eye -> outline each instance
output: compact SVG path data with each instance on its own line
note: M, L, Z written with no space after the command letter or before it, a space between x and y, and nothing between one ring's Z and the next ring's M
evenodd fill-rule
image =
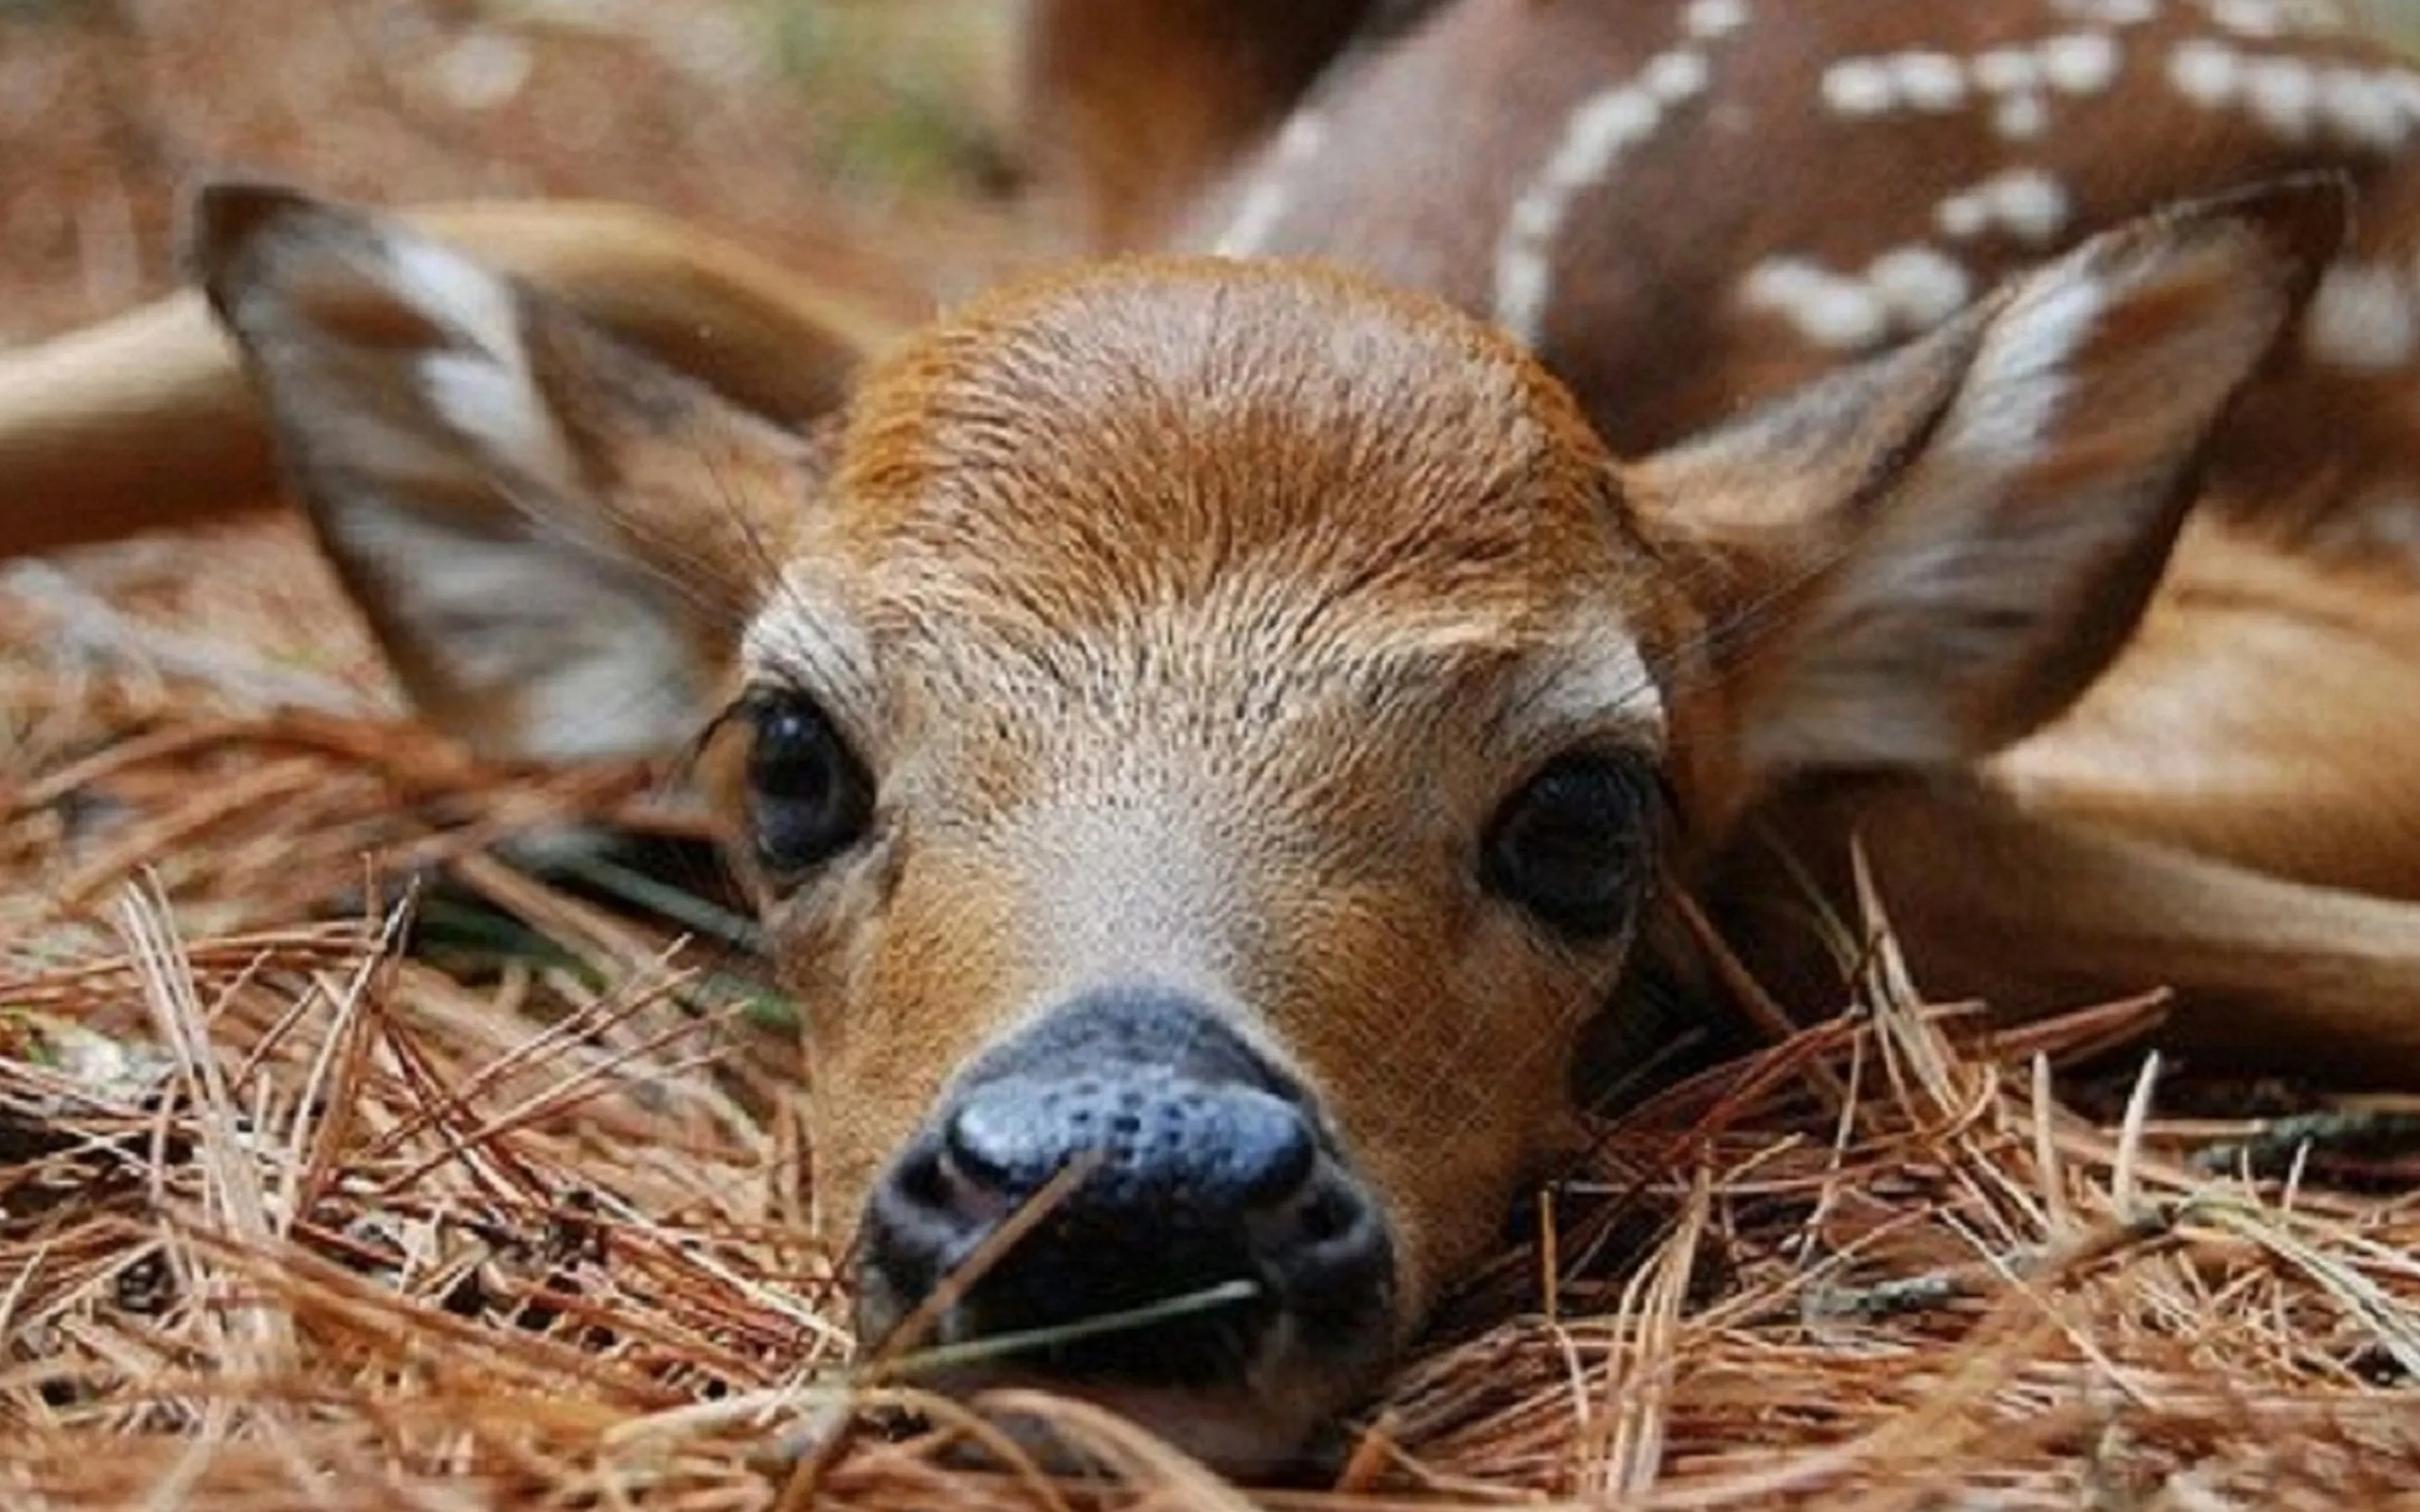
M1607 934L1628 918L1653 870L1659 819L1656 779L1648 758L1637 754L1583 753L1560 757L1541 770L1499 809L1484 842L1482 875L1489 887L1524 906L1556 931L1577 938Z
M794 877L857 843L870 827L874 810L872 779L822 710L804 696L784 692L752 696L745 710L753 732L744 772L756 854L768 872L776 877Z

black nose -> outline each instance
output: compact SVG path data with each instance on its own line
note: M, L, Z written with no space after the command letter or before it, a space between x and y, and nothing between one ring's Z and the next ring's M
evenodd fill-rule
M960 1303L949 1332L957 1337L1064 1329L1247 1282L1245 1296L1134 1331L1096 1334L1043 1348L1040 1369L1058 1377L1195 1384L1237 1373L1277 1319L1310 1348L1364 1349L1390 1317L1391 1247L1376 1207L1326 1141L1301 1096L1211 1013L1176 995L1119 992L1070 1002L970 1070L951 1103L880 1183L868 1211L865 1254L868 1286L904 1312L972 1255L984 1239L1072 1165L1080 1169L1036 1225L986 1268Z
M1318 1149L1310 1124L1290 1102L1249 1085L1199 1081L1158 1067L1116 1067L1063 1080L1032 1075L1011 1076L972 1089L943 1125L942 1174L976 1215L993 1215L1031 1196L1063 1169L1082 1159L1098 1164L1079 1191L1083 1207L1119 1214L1223 1218L1275 1207L1293 1196L1311 1174Z

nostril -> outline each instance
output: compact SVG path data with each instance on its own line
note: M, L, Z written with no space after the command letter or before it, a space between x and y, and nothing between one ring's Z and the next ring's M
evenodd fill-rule
M1013 1197L1002 1190L998 1173L966 1158L946 1141L923 1145L903 1158L885 1183L892 1199L886 1205L892 1217L924 1225L939 1225L939 1231L966 1234L999 1221L1014 1207Z
M893 1182L902 1196L921 1208L938 1209L948 1201L948 1183L943 1171L944 1157L938 1149L918 1149L901 1162L893 1177Z
M868 1196L861 1272L872 1319L927 1305L943 1309L948 1337L972 1339L1041 1332L1249 1281L1249 1298L1138 1330L1051 1342L1032 1356L1032 1367L1057 1380L1183 1387L1229 1374L1280 1344L1360 1363L1388 1338L1394 1315L1394 1242L1387 1213L1329 1141L1309 1096L1202 1011L1157 1001L1075 1003L959 1073L940 1107ZM1001 1232L1047 1187L1052 1205Z
M1331 1242L1345 1233L1353 1221L1352 1206L1341 1191L1329 1185L1315 1193L1310 1201L1302 1207L1298 1220L1298 1233L1303 1242L1315 1246Z
M979 1110L967 1109L945 1121L938 1165L946 1165L954 1185L980 1185L998 1191L1011 1190L1017 1183L1016 1149ZM1046 1097L1036 1104L1044 1118L1062 1118L1080 1132L1090 1121L1089 1110L1080 1108L1063 1114L1055 1098Z
M1352 1329L1387 1304L1392 1264L1392 1243L1381 1211L1357 1181L1336 1162L1322 1158L1317 1170L1290 1201L1262 1210L1249 1222L1252 1248L1299 1325L1315 1332L1324 1328Z

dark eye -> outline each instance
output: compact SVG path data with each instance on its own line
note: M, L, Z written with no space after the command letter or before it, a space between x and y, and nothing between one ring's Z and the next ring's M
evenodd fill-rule
M1582 937L1607 934L1627 920L1653 870L1658 821L1656 782L1652 766L1644 755L1591 754L1564 755L1544 768L1504 804L1486 837L1482 865L1485 883L1564 934Z
M776 692L752 699L747 711L754 734L747 756L746 779L754 843L760 862L775 877L793 877L855 844L868 830L873 817L873 784L870 776L820 708L800 695Z

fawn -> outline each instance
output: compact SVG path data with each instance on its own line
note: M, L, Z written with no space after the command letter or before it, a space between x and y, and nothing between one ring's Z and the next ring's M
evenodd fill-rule
M13 358L0 373L1 543L24 551L228 506L266 477L263 436L422 710L486 752L558 761L702 743L701 769L807 1020L817 1201L835 1234L859 1236L862 1334L878 1337L1072 1162L1050 1214L937 1318L961 1340L1103 1314L1239 1279L1253 1295L1231 1308L964 1373L954 1384L1037 1378L1127 1410L1223 1466L1268 1467L1365 1386L1573 1137L1573 1072L1686 887L1792 1001L1836 1001L1839 972L1797 918L1804 885L1838 888L1855 838L1926 984L2022 1011L2171 983L2170 1038L2190 1053L2409 1082L2420 1069L2420 478L2410 452L2420 325L2408 147L2420 127L2420 73L2271 0L2021 0L1953 7L1839 0L1037 2L1031 10L1036 142L1071 223L1105 258L987 295L903 337L855 329L814 290L697 233L601 207L468 207L387 219L244 185L200 197L190 256L258 399L190 300Z

